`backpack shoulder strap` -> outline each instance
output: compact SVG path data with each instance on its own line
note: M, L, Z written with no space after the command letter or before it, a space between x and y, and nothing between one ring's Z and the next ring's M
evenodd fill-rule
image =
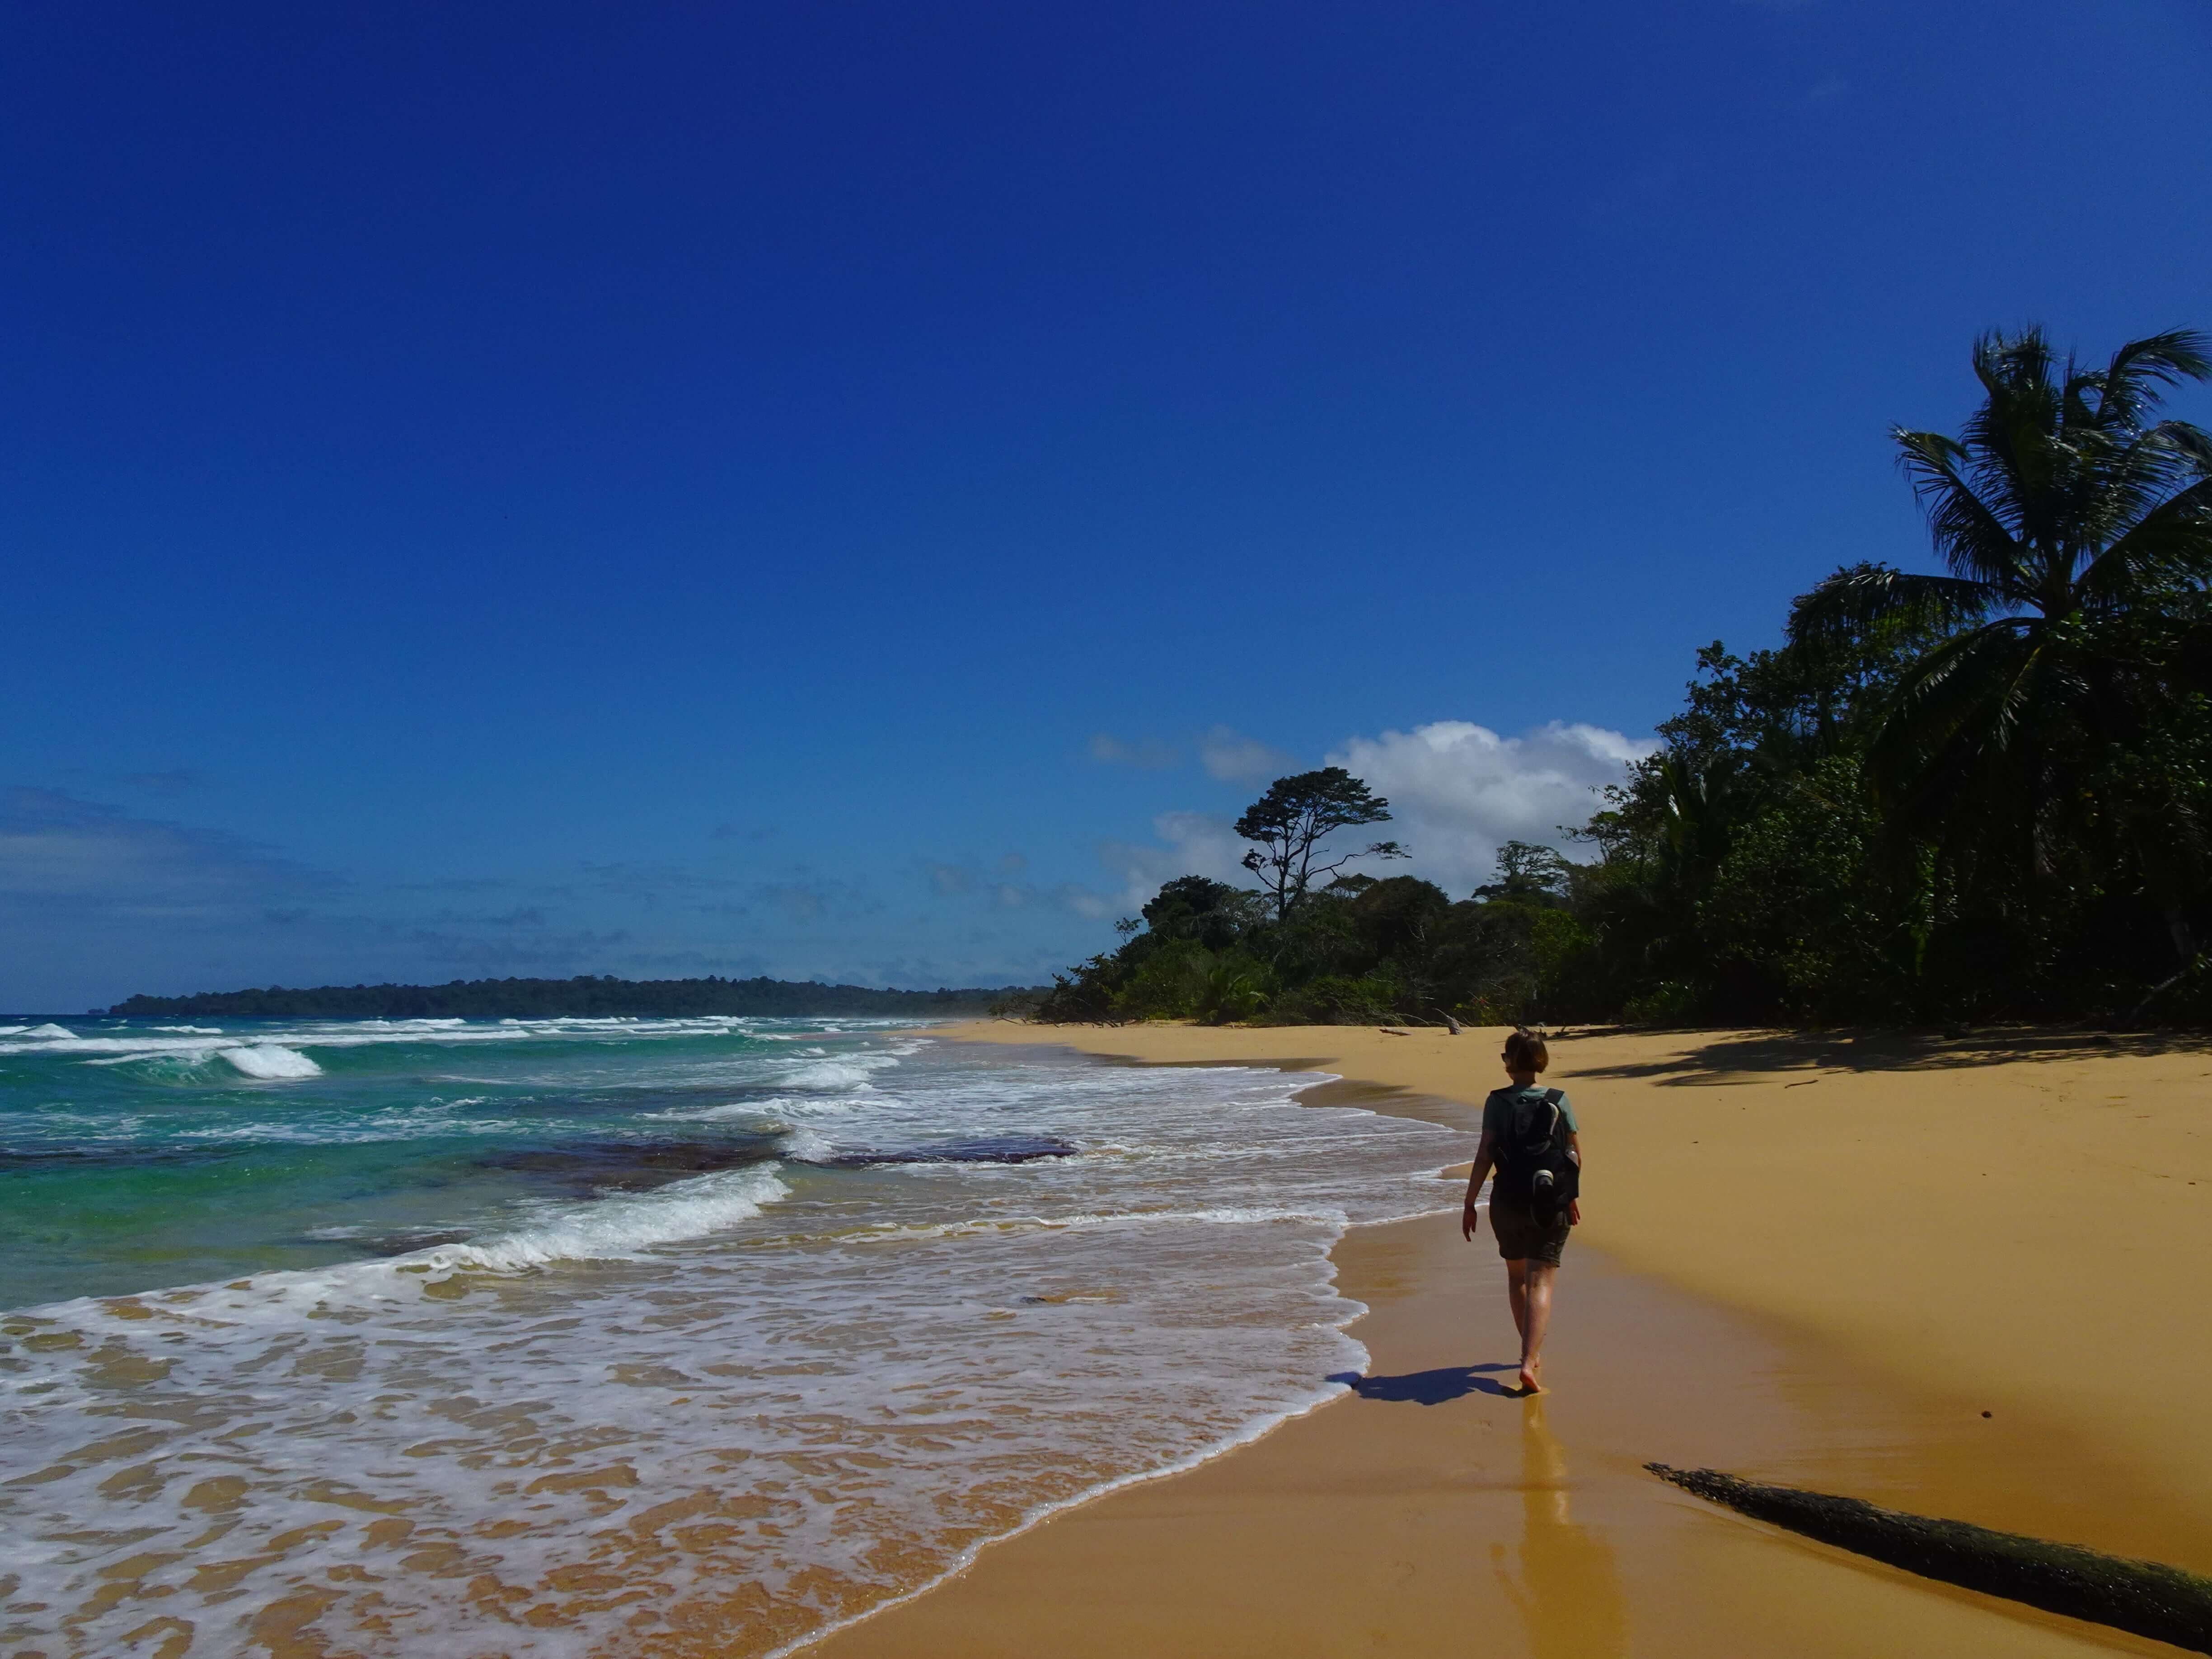
M1543 1097L1547 1103L1555 1108L1559 1106L1565 1097L1563 1091L1555 1087L1546 1089L1543 1092Z

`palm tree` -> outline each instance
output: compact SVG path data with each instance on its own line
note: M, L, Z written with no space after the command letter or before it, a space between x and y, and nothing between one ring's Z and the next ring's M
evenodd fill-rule
M2212 584L2212 437L2185 422L2152 419L2169 386L2212 378L2212 337L2172 330L2126 344L2100 369L2057 358L2039 328L1981 337L1972 360L1986 396L1959 439L1926 431L1892 430L1949 575L1913 574L1876 565L1840 571L1798 605L1790 633L1801 643L1905 627L1942 640L1904 672L1869 744L1869 777L1893 822L1954 845L1989 847L2009 828L2023 833L2032 867L2044 876L2097 839L2118 837L2164 902L2185 957L2194 953L2179 923L2178 848L2206 847L2205 824L2130 808L2099 784L2191 679ZM2165 820L2153 846L2147 820Z

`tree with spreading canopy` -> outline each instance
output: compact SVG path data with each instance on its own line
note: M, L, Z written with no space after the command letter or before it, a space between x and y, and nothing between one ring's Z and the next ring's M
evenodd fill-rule
M1279 921L1286 919L1313 886L1360 857L1402 858L1409 854L1395 841L1378 842L1320 865L1315 862L1320 842L1336 830L1389 820L1388 800L1374 795L1364 782L1337 766L1279 779L1235 823L1235 834L1255 845L1241 862L1260 879Z

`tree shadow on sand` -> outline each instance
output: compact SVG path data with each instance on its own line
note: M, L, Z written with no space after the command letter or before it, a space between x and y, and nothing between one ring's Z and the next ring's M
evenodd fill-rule
M2109 1033L2045 1029L1997 1029L1946 1037L1891 1030L1850 1033L1729 1032L1711 1034L1681 1033L1682 1049L1652 1060L1608 1066L1575 1066L1569 1054L1563 1073L1579 1079L1646 1079L1668 1086L1715 1086L1724 1082L1765 1080L1778 1073L1931 1071L1964 1069L2021 1061L2045 1061L2118 1054L2137 1056L2212 1052L2212 1034L2196 1032Z
M1412 1403L1426 1406L1441 1404L1478 1392L1508 1398L1523 1397L1519 1387L1499 1382L1491 1373L1517 1373L1517 1367L1510 1363L1443 1367L1394 1376L1370 1376L1354 1372L1334 1373L1328 1380L1345 1385L1361 1398L1395 1403Z

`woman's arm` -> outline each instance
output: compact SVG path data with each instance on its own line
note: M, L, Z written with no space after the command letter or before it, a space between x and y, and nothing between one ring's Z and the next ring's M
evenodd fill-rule
M1479 1218L1477 1201L1480 1188L1490 1172L1494 1159L1493 1136L1487 1129L1482 1133L1472 1167L1462 1212L1462 1237L1471 1242L1474 1237Z

